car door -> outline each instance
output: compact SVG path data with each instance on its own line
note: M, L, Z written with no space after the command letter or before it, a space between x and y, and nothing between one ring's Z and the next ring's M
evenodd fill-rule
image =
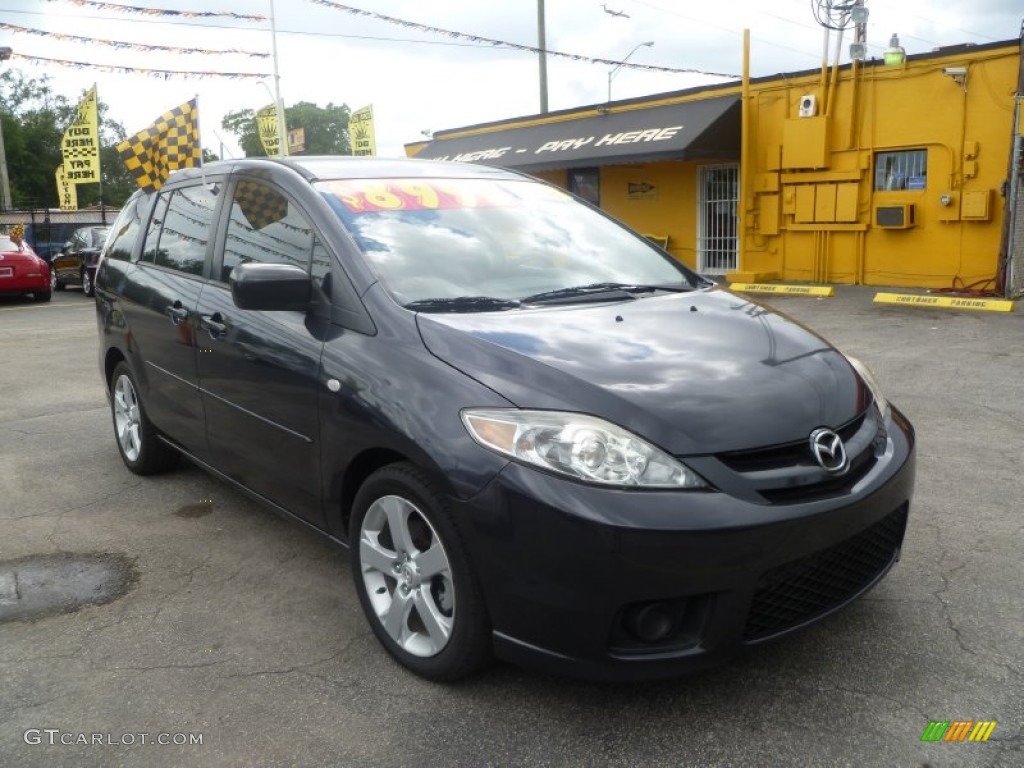
M203 282L204 271L209 249L218 186L197 183L161 191L154 203L141 254L122 286L121 309L130 332L127 347L132 365L139 379L148 416L160 431L201 459L208 456L203 405L199 389L196 359L196 307Z
M203 288L198 303L197 354L199 377L207 420L207 433L215 466L238 483L322 528L317 382L325 328L314 305L308 312L242 310L233 303L229 282L233 267L251 261L294 264L312 272L316 283L330 265L309 221L296 202L277 187L262 179L238 178L225 201L212 278Z
M80 253L85 246L85 238L88 233L87 229L79 229L74 231L69 240L64 244L59 253L54 255L51 261L51 268L55 271L59 285L72 284L78 284L81 280L82 257Z

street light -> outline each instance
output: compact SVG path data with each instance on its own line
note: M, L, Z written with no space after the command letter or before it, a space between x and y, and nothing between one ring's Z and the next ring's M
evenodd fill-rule
M0 119L0 194L2 194L2 207L4 211L11 210L12 206L10 187L3 134L2 129L2 119ZM12 50L9 46L0 47L0 63L10 59L12 54Z
M632 49L613 69L609 71L608 78L608 97L607 101L610 102L611 98L612 80L619 70L640 47L650 47L654 45L654 41L648 41L639 44Z

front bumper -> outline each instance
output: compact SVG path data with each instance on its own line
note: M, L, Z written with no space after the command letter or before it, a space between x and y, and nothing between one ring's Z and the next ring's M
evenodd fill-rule
M870 589L898 558L914 483L914 433L908 422L894 408L886 457L847 494L805 503L767 504L741 500L722 492L664 492L605 489L576 483L511 463L479 496L454 505L491 611L496 653L507 660L556 672L595 679L639 679L683 673L720 663L743 647L787 634L820 620ZM672 632L654 643L635 637L636 613L652 603L674 617Z

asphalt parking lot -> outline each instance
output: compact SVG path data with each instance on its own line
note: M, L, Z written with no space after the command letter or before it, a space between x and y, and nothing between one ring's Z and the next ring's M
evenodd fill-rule
M839 287L835 299L773 297L766 299L871 366L893 402L908 414L918 430L918 485L901 562L869 596L811 630L746 654L726 667L693 677L642 684L604 685L553 678L502 664L458 686L429 684L402 670L378 646L363 618L349 577L347 556L191 466L157 478L139 479L122 467L96 362L96 330L91 301L75 290L57 294L49 305L0 297L0 578L24 557L102 555L121 569L125 594L109 602L43 618L0 621L0 766L910 766L1024 766L1024 471L1024 310L1006 314L873 305L873 289ZM921 742L922 733L931 721L998 721L988 743Z

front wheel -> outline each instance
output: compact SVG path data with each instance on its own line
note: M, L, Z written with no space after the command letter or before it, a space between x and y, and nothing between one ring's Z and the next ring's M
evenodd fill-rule
M81 274L82 289L85 296L93 297L94 293L94 288L92 275L88 269L84 268Z
M489 663L491 655L491 629L478 581L444 500L422 473L411 464L395 464L379 470L367 480L356 496L351 524L351 563L357 594L371 626L381 643L399 662L422 677L436 681L454 681L479 671Z
M134 379L126 363L121 361L115 368L111 378L111 402L113 423L118 449L124 463L129 470L138 475L156 474L174 468L180 456L177 452L158 438L155 429L146 416Z

